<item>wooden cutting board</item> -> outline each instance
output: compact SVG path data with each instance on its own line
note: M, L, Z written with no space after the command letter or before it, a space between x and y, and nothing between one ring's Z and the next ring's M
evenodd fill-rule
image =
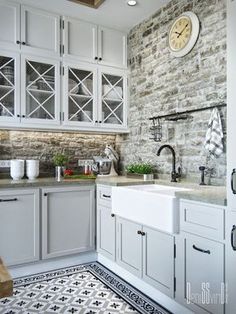
M0 298L8 297L13 295L13 281L8 271L6 266L4 264L1 258L0 259Z

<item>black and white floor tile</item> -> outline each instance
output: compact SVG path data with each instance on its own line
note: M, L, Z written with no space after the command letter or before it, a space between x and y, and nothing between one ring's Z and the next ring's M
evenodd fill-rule
M14 294L12 297L0 299L0 314L31 314L35 313L90 314L96 314L100 313L109 314L135 314L139 313L162 314L169 314L169 312L142 294L119 277L98 263L93 263L84 265L71 267L21 278L14 280Z

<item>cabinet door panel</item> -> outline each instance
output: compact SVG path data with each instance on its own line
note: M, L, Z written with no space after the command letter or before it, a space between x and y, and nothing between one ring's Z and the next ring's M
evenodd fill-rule
M1 1L0 6L0 48L9 49L15 49L19 50L20 45L16 43L20 41L20 5L16 3L9 1Z
M97 245L98 252L109 258L113 260L115 260L115 238L116 240L115 234L116 230L115 225L116 221L114 216L112 216L111 211L111 209L104 207L98 206L97 209Z
M215 314L222 314L224 306L221 303L222 296L224 298L221 293L224 282L224 245L213 241L198 237L194 237L187 236L184 241L185 251L185 255L184 259L186 264L185 265L185 298L199 307ZM217 301L213 301L218 296Z
M143 253L143 276L144 280L154 286L159 290L168 295L172 297L174 296L174 237L170 235L154 230L150 228L144 227L143 230L145 232L145 236L143 238L144 242Z
M19 87L20 77L19 79L20 73L19 69L20 67L20 59L19 54L10 52L8 53L0 51L0 121L2 125L11 123L15 123L20 122L20 85Z
M99 119L103 128L109 128L116 129L123 128L127 126L127 77L124 71L114 69L109 71L107 68L100 68L98 73L99 77Z
M126 52L127 48L127 45L126 40L127 42L126 34L123 33L115 30L103 27L99 27L98 29L99 37L99 49L98 51L99 63L103 65L116 66L114 67L126 68L127 64L127 56Z
M142 236L136 232L141 231L142 228L141 225L119 218L117 222L117 260L118 264L126 269L135 275L141 278L142 272Z
M42 224L43 246L43 258L48 258L72 254L92 250L94 247L94 187L74 187L72 188L42 189L43 201L43 220Z
M64 87L64 103L63 101L65 115L65 119L64 124L74 126L90 126L95 125L95 120L97 116L97 111L95 107L97 103L97 95L96 82L97 76L96 67L89 65L85 66L80 64L69 63L65 63Z
M97 26L93 24L78 20L69 18L65 18L64 21L65 25L64 34L64 57L69 58L77 58L81 61L85 61L90 62L97 63L96 56L97 58Z
M22 51L28 53L35 53L41 55L45 54L59 57L60 53L60 16L58 15L41 10L25 6L22 6L21 11L21 31Z
M0 250L1 256L6 264L9 266L39 260L39 190L16 190L4 191L0 193L0 236Z
M22 122L25 124L47 124L51 125L60 124L60 75L59 71L60 67L60 62L53 59L22 55L21 66L22 98Z

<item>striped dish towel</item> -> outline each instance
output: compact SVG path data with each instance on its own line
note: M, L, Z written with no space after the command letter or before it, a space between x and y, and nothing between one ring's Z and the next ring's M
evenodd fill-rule
M208 125L208 128L204 145L205 148L208 152L211 157L214 158L220 157L220 156L223 152L223 134L221 120L219 112L217 108L214 108L211 115Z

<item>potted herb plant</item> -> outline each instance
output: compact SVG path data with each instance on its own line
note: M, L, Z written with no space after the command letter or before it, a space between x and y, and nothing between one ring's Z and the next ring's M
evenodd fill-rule
M132 163L126 167L126 172L128 177L144 177L142 178L146 181L149 180L153 180L154 176L153 174L154 172L154 166L149 163Z
M56 171L55 172L57 181L60 181L61 177L63 174L63 172L64 168L69 161L69 159L67 155L60 153L58 153L53 156L53 161L55 168Z

